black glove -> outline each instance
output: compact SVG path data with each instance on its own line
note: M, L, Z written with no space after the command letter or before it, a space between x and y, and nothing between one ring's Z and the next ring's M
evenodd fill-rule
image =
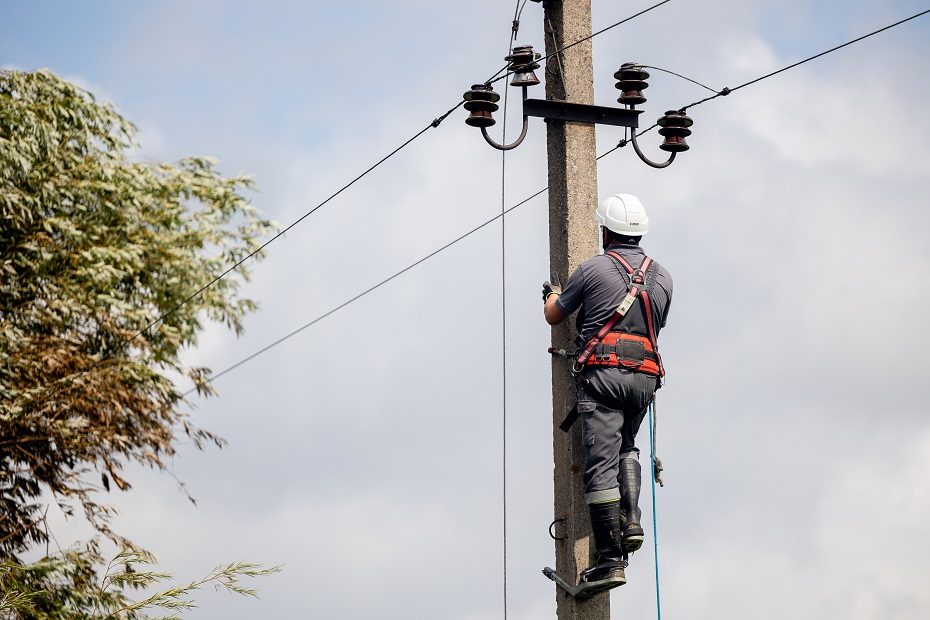
M543 283L542 294L542 298L545 303L549 295L553 294L562 294L562 289L561 284L557 274L553 273L550 275L551 281L546 281Z

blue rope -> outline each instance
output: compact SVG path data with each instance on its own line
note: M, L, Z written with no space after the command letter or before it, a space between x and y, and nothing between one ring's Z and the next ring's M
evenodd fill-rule
M656 498L655 475L655 447L653 431L654 415L654 404L651 402L648 408L649 420L650 454L651 471L650 469L653 528L653 534L655 565L655 576L656 594L657 616L658 620L661 620L661 607L658 546L657 531Z

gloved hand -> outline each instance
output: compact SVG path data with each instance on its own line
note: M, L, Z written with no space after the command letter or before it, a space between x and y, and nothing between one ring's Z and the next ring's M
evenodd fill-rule
M551 281L546 281L543 283L542 294L542 298L545 303L549 295L553 294L562 294L562 289L561 284L557 274L553 273L550 275Z

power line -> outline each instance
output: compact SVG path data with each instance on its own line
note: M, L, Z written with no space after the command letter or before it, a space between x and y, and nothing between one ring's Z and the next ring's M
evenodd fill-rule
M639 67L653 69L662 72L667 73L685 80L712 92L717 94L719 91L691 78L676 72L667 69L652 65L638 64L635 66Z
M212 381L236 369L286 341L308 328L373 292L426 261L441 253L496 221L505 215L522 206L547 191L548 187L541 189L503 212L496 215L428 254L331 309L318 316L287 334L221 371L210 376L208 380ZM197 388L192 388L182 395L187 396L195 392Z
M502 336L501 340L502 372L502 419L501 423L502 439L502 577L503 603L503 619L508 620L508 559L507 528L508 524L507 513L507 370L506 289L506 220L504 216L506 209L506 162L507 150L501 150L501 302ZM516 4L508 48L508 55L513 53L513 45L519 29L521 14L527 0L523 0L521 7L520 0L516 0ZM503 100L502 144L507 144L506 137L509 89L505 89Z
M195 299L202 293L246 263L307 218L417 139L430 129L438 127L450 114L464 104L462 100L417 132L371 166L344 185L335 192L252 251L196 290L187 297L173 306L117 345L117 351L121 351L124 347ZM542 58L543 62L567 49L593 38L671 1L663 0L658 3L567 45ZM112 354L96 361L89 367L71 375L58 380L56 383L65 379L72 380L97 368L105 361L111 358ZM517 1L510 43L511 48L518 29L519 19L526 2ZM492 83L509 76L513 72L507 72L498 77L493 77L485 83ZM506 70L506 65L495 76Z
M649 12L671 1L672 0L663 0L641 11L608 26L561 48L540 59L541 63L553 56L562 52L574 46L584 42L625 23Z
M450 114L464 104L462 100L405 141L378 161L272 237L181 301L154 319L131 336L120 342L117 347L118 351L195 299L206 290L253 258L275 241L283 236L293 228L403 149L432 128L438 127ZM558 49L540 59L543 63L550 58L572 47L597 36L661 6L672 0L663 0L658 3ZM509 48L512 52L512 45L519 27L519 20L527 0L517 0ZM509 72L499 75L502 71L506 71L507 65L485 82L489 84L505 78L514 72ZM86 369L78 372L71 379L94 369L108 358L102 358Z
M394 280L405 273L443 252L529 202L547 191L549 187L543 187L514 205L478 225L449 242L373 285L349 299L327 311L219 372L210 375L207 380L212 381L221 377L249 362L281 344L300 333ZM621 143L595 158L599 160L608 156L623 146ZM192 388L182 395L188 396L196 392L196 388Z
M217 379L275 347L313 325L397 278L413 268L439 254L547 191L548 188L543 188L518 203L489 219L443 246L379 282L353 297L236 363L211 376L209 380ZM814 59L921 16L930 13L929 9L836 47L752 80L732 89L725 89L716 95L691 104L681 110L715 99L725 91L728 93L745 87ZM596 158L599 160L626 146L630 140L623 139L617 145ZM659 124L653 125L637 133L637 138L655 129ZM183 395L187 396L196 390L192 389Z
M522 13L528 0L523 0L522 5L520 4L520 0L517 0L514 17L512 24L511 32L508 47L508 54L512 53L514 41L519 30ZM490 84L497 80L498 77L509 68L509 63L506 64L483 83Z
M527 3L527 0L522 0L522 4L517 0L518 9L515 14L514 22L513 27L514 39L519 28L520 19L521 19L523 11ZM511 46L513 42L511 39Z
M618 144L608 151L601 155L598 159L607 155L617 150L626 146L630 141L630 139L625 137L618 142ZM647 128L636 133L636 138L638 138L654 129L659 126L657 122L651 126Z
M713 95L699 100L677 109L683 113L688 109L730 94L738 90L754 84L811 61L880 33L929 13L930 9L928 9L856 38L814 55L748 81L733 88L725 87ZM637 138L660 126L656 123L637 133ZM623 139L616 146L604 155L623 147L630 141ZM657 67L644 65L638 65L645 67L666 71ZM693 82L687 77L678 75L678 76ZM711 90L710 88L698 83L700 85Z
M403 142L340 188L262 244L199 288L193 293L160 315L134 334L118 343L115 351L120 352L130 343L195 299L206 290L253 258L275 241L313 214L423 135L430 129L438 127L447 117L465 103L463 99ZM113 358L116 352L102 357L86 368L55 381L49 388L66 380L72 385L76 379L98 368L106 361Z
M826 50L756 78L732 88L725 88L714 95L700 100L679 109L682 112L722 96L726 96L736 91L754 84L811 61L885 31L930 13L930 8L908 17Z
M257 248L202 286L196 291L151 322L132 336L121 343L119 348L121 348L162 321L188 303L196 298L203 292L250 260L303 221L381 165L413 142L429 130L437 127L453 112L465 102L463 100L432 121L364 171L301 216L262 244Z
M930 8L914 15L869 33L825 51L795 63L740 85L731 89L732 92L753 84L825 55L850 45L917 18L930 12Z
M501 157L501 312L502 334L501 343L502 401L501 405L502 417L501 421L502 447L501 467L502 473L502 573L503 619L508 619L508 594L507 493L507 419L506 312L506 272L505 268L506 246L506 220L504 216L506 209L505 197L506 183L506 150L501 150ZM515 10L508 47L508 56L513 53L513 45L519 29L521 9L520 0L516 0ZM502 135L502 144L507 144L506 137L509 89L505 89L503 100ZM527 0L523 0L524 7Z
M559 54L579 44L592 39L601 34L630 21L659 7L673 0L663 0L639 12L618 21L587 36L566 45L540 58L536 62L542 63ZM486 84L491 84L512 75L515 71L510 71L500 76L495 75L492 79L486 82Z

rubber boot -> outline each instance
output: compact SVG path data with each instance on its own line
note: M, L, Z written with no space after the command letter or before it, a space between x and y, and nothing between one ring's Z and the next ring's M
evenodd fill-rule
M633 458L626 458L620 461L618 480L620 484L621 502L621 516L623 536L623 548L628 554L641 548L644 538L644 531L641 525L641 511L638 505L641 487L641 466L638 460Z
M620 518L620 501L607 502L589 505L592 530L594 537L597 560L595 565L583 571L581 577L582 581L589 585L586 591L590 594L609 589L625 584L626 580L624 569L628 566L622 546L622 526Z

